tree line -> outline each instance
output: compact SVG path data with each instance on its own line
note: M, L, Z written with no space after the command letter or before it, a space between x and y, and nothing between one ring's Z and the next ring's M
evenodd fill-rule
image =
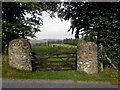
M43 43L45 42L41 43L37 43L33 45L36 46L46 46L47 45L48 46L50 44L65 44L77 46L77 44L85 40L81 39L75 39L69 38L71 39L67 38L62 40L56 40L50 41Z
M73 45L77 46L78 43L85 40L81 39L75 39L69 38L71 39L67 38L63 40L50 41L47 42L50 44L66 44Z

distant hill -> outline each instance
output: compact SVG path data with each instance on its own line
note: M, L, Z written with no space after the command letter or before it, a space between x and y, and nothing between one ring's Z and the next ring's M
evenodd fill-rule
M44 43L50 41L54 41L61 40L63 39L40 39L38 40L29 40L31 44L40 43Z

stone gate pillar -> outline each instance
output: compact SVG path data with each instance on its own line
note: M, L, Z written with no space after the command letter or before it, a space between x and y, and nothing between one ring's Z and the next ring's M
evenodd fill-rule
M91 42L80 42L82 43L78 43L77 48L77 70L79 71L83 71L87 73L87 74L91 74L96 73L98 72L97 61L97 45L95 43Z
M8 50L9 58L9 65L18 69L30 71L32 71L31 58L31 48L30 44L27 39L19 38L21 39L16 39L12 40L9 44L9 52Z

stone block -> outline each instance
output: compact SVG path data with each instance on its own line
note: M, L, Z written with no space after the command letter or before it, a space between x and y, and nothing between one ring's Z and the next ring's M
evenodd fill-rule
M77 70L79 71L83 71L87 73L87 74L91 74L96 73L98 72L97 61L97 45L95 43L91 42L80 42L82 43L78 43L77 48Z
M15 68L23 70L32 71L31 56L31 46L27 39L19 38L21 39L15 39L10 42L9 45L8 53L9 57L9 65Z

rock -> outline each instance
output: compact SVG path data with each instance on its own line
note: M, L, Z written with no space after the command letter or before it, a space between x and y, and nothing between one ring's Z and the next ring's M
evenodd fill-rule
M82 43L78 43L77 48L77 70L79 71L83 71L87 73L87 74L91 74L96 73L98 72L97 61L97 45L95 43L91 42L80 42Z
M27 39L19 38L21 39L16 39L12 40L9 44L9 49L8 53L9 57L9 65L18 69L30 71L32 71L31 56L31 46Z

